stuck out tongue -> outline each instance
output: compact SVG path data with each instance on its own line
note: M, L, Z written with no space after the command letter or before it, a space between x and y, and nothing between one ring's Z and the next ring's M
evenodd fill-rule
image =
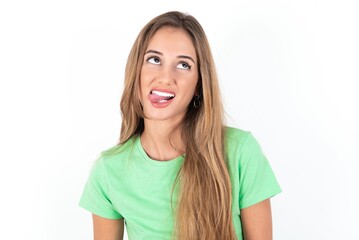
M168 100L172 97L161 96L154 94L150 94L150 97L149 97L151 101L156 102L158 102L164 100Z

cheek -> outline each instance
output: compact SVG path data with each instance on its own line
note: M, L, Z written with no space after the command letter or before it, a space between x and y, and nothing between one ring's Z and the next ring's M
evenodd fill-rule
M147 76L144 73L144 72L143 68L142 68L139 79L138 86L139 86L137 90L137 95L141 103L141 105L143 101L142 101L145 96L146 87L145 83L146 79L144 76Z
M142 93L145 88L146 82L146 71L142 68L140 75L139 84L140 88L139 89L140 94Z
M196 90L197 90L197 86L198 80L197 78L191 78L189 79L185 79L185 81L183 81L183 84L181 88L185 90L186 92L186 99L190 102L197 93Z
M144 86L144 87L149 83L151 79L151 75L153 75L150 70L151 69L145 68L147 67L142 67L140 75L140 86Z
M193 93L196 93L198 82L198 76L196 73L196 75L192 77L190 81L189 81L190 83L188 87L188 88L193 90Z

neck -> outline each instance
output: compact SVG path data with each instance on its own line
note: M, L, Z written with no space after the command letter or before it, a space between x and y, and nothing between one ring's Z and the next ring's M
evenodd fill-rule
M152 121L146 118L144 121L145 126L144 131L141 135L141 143L149 157L156 160L163 161L170 160L175 158L184 153L184 146L181 135L181 129L179 128L174 131L176 124L166 121Z

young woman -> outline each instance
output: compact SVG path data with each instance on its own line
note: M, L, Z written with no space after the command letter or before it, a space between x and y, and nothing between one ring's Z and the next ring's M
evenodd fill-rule
M233 240L235 239L260 240L272 239L271 207L269 198L280 192L280 188L270 167L257 142L249 132L224 126L223 112L215 68L207 38L201 26L194 17L178 12L169 12L152 19L140 32L130 52L126 68L124 90L121 101L122 123L120 139L118 145L104 152L93 167L79 204L93 213L94 240L109 240L122 239L125 221L129 239Z

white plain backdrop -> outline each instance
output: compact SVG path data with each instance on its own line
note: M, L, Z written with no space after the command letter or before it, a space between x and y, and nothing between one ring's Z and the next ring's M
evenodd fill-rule
M284 192L272 199L274 228L274 239L283 240L323 239L330 240L359 240L359 152L358 74L359 60L358 5L356 1L292 0L213 1L96 1L42 1L1 1L0 6L0 147L1 151L0 186L1 239L45 239L53 240L92 239L91 215L77 205L92 163L101 151L115 144L119 135L120 124L119 103L126 60L131 46L141 28L151 19L161 13L171 10L185 11L195 16L205 29L214 55L229 124L250 131L256 136L269 160Z

